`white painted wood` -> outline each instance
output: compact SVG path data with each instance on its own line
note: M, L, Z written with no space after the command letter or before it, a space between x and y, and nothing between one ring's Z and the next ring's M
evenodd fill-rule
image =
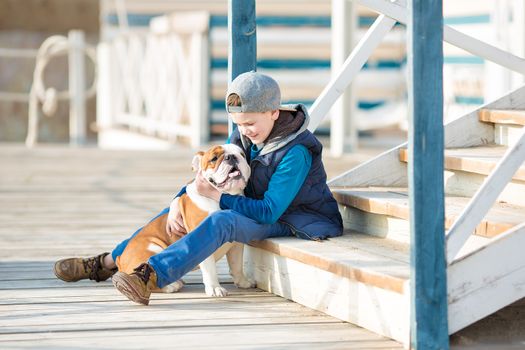
M513 20L510 26L507 38L510 42L509 44L513 53L520 57L525 57L525 2L518 0L508 0L510 3L510 12L511 10ZM525 75L514 72L513 71L511 79L511 86L515 87L523 85L525 82Z
M209 14L200 12L190 12L182 14L175 14L154 19L151 23L151 30L146 34L131 33L118 36L108 44L115 53L115 74L111 74L113 91L111 97L106 97L106 101L113 104L114 124L108 127L125 127L130 131L172 142L179 137L189 138L190 144L196 148L206 142L209 136L208 119L209 91L208 75L209 51L208 36ZM125 149L130 145L122 145Z
M399 161L399 149L408 146L404 142L403 144L383 153L372 159L328 181L328 185L332 187L365 187L369 186L400 187L408 187L407 173L407 169L406 165Z
M464 34L444 24L443 29L443 37L444 41L461 48L477 56L487 59L509 69L520 73L525 74L525 59L514 55L510 53L488 44L471 36ZM392 2L384 0L358 0L360 4L366 6L400 22L406 24L407 20L406 7L401 1L397 2Z
M458 260L454 261L448 268L449 320L449 332L453 333L515 301L525 296L525 259L523 259L523 247L525 243L525 224L510 230L496 238L487 245Z
M525 160L525 129L523 129L522 134L516 144L507 151L497 166L473 198L463 213L452 227L446 237L447 247L447 259L450 264L468 237L480 221L485 215L506 185L512 178L517 169L522 165Z
M487 123L480 123L478 113L480 109L521 109L525 108L525 85L494 101L488 103L470 112L462 117L445 124L445 147L450 148L468 147L486 144L494 142L494 130L493 126ZM399 161L399 149L408 147L405 143L379 155L375 158L368 161L330 180L328 184L333 187L364 187L371 186L394 187L407 187L406 166ZM454 181L454 178L449 176L449 180ZM460 194L457 192L449 192L451 193ZM465 185L470 186L466 182Z
M511 13L509 11L509 4L507 0L496 0L492 2L492 8L490 12L490 23L486 25L489 31L482 36L477 37L482 38L487 42L497 44L499 48L509 52L514 52L510 46L510 34L509 29ZM511 90L511 73L508 69L489 60L484 63L484 74L483 81L488 83L483 84L483 94L485 101L491 100Z
M346 87L350 84L370 56L373 50L377 47L384 36L395 24L394 20L381 14L370 28L366 35L356 46L350 55L346 60L338 76L331 80L309 110L310 117L311 117L308 129L313 132L317 128L332 106L344 91Z
M113 101L114 97L113 96L115 89L112 84L115 80L111 78L115 68L112 65L113 62L112 57L112 48L108 43L100 42L97 47L97 57L99 77L97 81L97 109L96 122L98 131L100 131L111 127L114 123L113 119L115 114Z
M521 134L523 128L522 126L502 124L495 124L494 128L495 136L495 143L501 145L507 146L511 146L517 142Z
M69 47L69 84L70 106L69 127L70 145L75 146L85 145L87 132L86 127L86 105L85 82L85 60L84 56L85 46L85 37L83 31L73 30L68 33Z
M401 294L368 285L338 276L300 262L267 252L257 248L247 247L246 251L247 259L245 263L245 270L249 276L256 280L258 287L299 303L306 306L323 312L340 319L350 322L401 342L407 345L408 341L409 308L407 293ZM405 290L409 290L406 285Z
M332 108L330 127L330 154L334 157L340 157L346 152L356 150L358 139L356 123L357 123L356 113L355 84L350 84L335 103ZM349 0L332 0L332 46L331 65L332 77L336 77L346 58L351 53L358 20L354 2Z
M207 142L210 134L209 125L209 72L209 42L206 29L202 31L203 35L193 35L191 47L195 51L190 54L195 58L192 75L195 80L192 93L194 97L190 113L193 116L190 123L191 127L191 143L192 147L197 148ZM206 28L208 26L209 19L206 15Z

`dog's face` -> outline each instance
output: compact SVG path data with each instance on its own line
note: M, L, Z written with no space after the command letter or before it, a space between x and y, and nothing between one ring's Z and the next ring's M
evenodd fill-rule
M246 186L251 173L251 170L247 162L243 150L237 146L232 144L227 144L219 146L214 146L207 151L197 153L193 160L193 167L195 171L201 170L203 175L215 188L221 192L233 194L241 194Z

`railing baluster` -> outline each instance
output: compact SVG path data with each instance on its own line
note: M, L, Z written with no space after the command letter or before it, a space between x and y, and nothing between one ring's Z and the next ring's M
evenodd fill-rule
M308 129L313 132L317 128L332 106L359 72L374 50L389 31L395 25L396 21L384 15L380 15L365 35L356 46L343 65L339 74L331 80L314 103L309 111L311 119Z

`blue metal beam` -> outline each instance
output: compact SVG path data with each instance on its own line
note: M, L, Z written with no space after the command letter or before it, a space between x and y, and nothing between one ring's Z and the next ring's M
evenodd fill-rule
M228 0L228 28L229 38L228 63L228 71L229 83L235 79L239 74L250 71L256 70L257 59L256 52L256 21L255 0ZM234 125L228 120L229 128L229 135L233 130Z
M409 182L411 234L411 345L413 349L449 349L448 324L448 315L444 218L444 196L443 163L444 159L443 100L443 31L442 0L409 0L408 46L409 84L409 166L408 170Z

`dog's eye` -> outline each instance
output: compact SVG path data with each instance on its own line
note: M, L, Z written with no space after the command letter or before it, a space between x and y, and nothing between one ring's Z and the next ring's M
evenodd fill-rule
M213 162L217 161L218 157L217 159L217 156L215 156L210 160Z

